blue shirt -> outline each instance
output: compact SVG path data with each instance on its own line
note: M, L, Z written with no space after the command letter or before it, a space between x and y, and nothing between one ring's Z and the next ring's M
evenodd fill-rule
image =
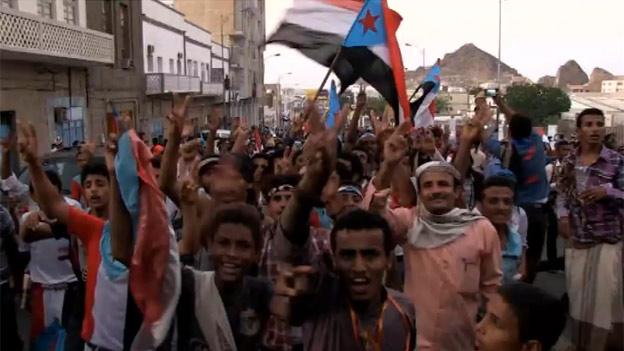
M516 205L538 203L545 203L549 193L549 186L545 168L547 162L542 140L540 136L533 132L528 138L516 139L511 139L516 155L511 157L517 157L521 160L515 168L512 161L510 168L515 175L517 180L516 195ZM496 157L502 157L501 152L501 145L495 134L492 134L485 144L485 149L490 153Z
M503 265L503 284L509 283L514 281L514 278L518 272L518 268L522 254L522 239L520 234L508 228L507 237L507 241L505 246L502 251Z

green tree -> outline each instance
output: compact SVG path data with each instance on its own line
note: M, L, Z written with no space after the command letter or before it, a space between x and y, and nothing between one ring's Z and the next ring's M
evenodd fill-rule
M450 112L449 109L450 105L449 98L446 96L439 96L441 95L437 96L435 100L436 112L439 114L445 114L449 112Z
M508 105L514 110L525 115L533 120L534 124L544 126L544 125L556 123L560 118L560 113L569 111L571 104L569 97L563 90L555 87L547 87L537 84L530 84L528 85L522 85L512 86L507 89L507 93L505 99Z
M384 98L380 97L370 97L370 95L367 99L367 105L368 109L374 109L378 116L379 115L383 114L386 104L387 104Z

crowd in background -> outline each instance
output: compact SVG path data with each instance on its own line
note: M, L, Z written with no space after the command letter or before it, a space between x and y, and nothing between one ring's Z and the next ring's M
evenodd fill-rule
M188 98L177 97L167 118L169 123L165 137L147 141L143 133L136 133L127 119L118 120L118 133L109 136L103 150L87 142L76 147L75 161L81 172L64 185L58 171L44 166L35 130L27 123L20 124L20 136L3 142L2 187L5 206L0 207L0 284L2 291L2 350L47 349L53 344L68 350L439 350L549 350L556 344L567 322L572 350L623 350L624 341L624 283L622 238L624 234L624 157L605 141L605 117L601 110L588 109L577 115L575 139L560 137L552 146L535 133L530 117L511 110L502 97L477 97L475 115L454 133L438 125L414 130L408 122L393 126L386 116L371 115L372 129L360 129L362 114L369 114L365 94L360 93L353 108L345 106L328 126L313 103L280 134L236 120L227 139L219 139L216 132L222 125L222 111L216 107L208 117L207 134L201 133L186 120ZM532 285L539 270L565 270L566 296L553 296ZM17 146L29 176L26 180L10 172L8 151ZM136 263L145 258L143 248L162 244L167 247L148 269ZM506 136L500 141L490 102L507 117ZM16 310L28 310L31 330L18 333ZM565 257L558 257L557 243L565 243ZM546 245L547 261L540 260Z

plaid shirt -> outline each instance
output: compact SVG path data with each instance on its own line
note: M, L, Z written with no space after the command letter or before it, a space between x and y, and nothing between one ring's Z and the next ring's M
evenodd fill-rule
M275 284L278 274L279 266L284 260L274 251L274 239L279 229L279 223L267 220L263 224L263 244L259 266L259 275L265 277ZM263 345L273 350L289 351L295 343L301 342L301 340L294 340L291 326L287 322L271 316L267 324L263 338ZM309 245L306 245L305 252L301 253L305 257L301 257L304 261L309 260L319 260L331 254L331 250L329 240L329 230L322 228L310 227Z
M577 160L578 150L563 160L560 173L557 178L559 195L557 199L558 217L568 217L570 222L572 240L577 243L582 244L615 243L622 240L624 229L624 156L610 149L603 147L597 160L588 167L582 168ZM605 188L607 197L599 201L584 205L579 198L579 194L583 191L598 186ZM587 180L584 182L576 178L580 175Z

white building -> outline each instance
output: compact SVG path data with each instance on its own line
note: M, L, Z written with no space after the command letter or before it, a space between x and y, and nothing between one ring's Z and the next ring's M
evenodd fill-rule
M194 24L185 18L184 14L158 0L142 0L142 20L144 70L146 82L145 92L146 96L144 122L141 128L153 136L164 134L164 117L171 106L172 93L191 94L195 96L189 109L189 117L198 128L204 125L212 104L223 101L223 69L225 65L227 74L227 64L223 65L222 55L228 57L229 53L226 47L221 52L221 46L215 48L210 32ZM213 56L215 50L218 55Z
M604 93L624 93L624 78L620 79L614 80L606 80L602 81L601 92Z
M123 6L128 9L127 1L101 7L98 15L104 19L102 9L108 10L110 24L107 30L89 22L91 5L101 5L99 0L87 4L86 0L1 0L0 7L0 117L2 123L15 132L16 119L31 121L39 133L41 152L49 151L51 142L60 137L66 146L95 136L103 127L104 115L91 118L91 103L95 103L98 93L90 90L90 82L99 79L91 75L101 72L93 68L116 66L121 52L116 49L112 27L121 25L113 18L112 13L118 13ZM130 34L127 21L119 34Z
M611 94L597 93L570 93L571 106L569 111L562 114L562 119L573 121L576 119L576 115L586 108L597 108L603 111L605 115L605 124L607 127L624 125L624 93Z

